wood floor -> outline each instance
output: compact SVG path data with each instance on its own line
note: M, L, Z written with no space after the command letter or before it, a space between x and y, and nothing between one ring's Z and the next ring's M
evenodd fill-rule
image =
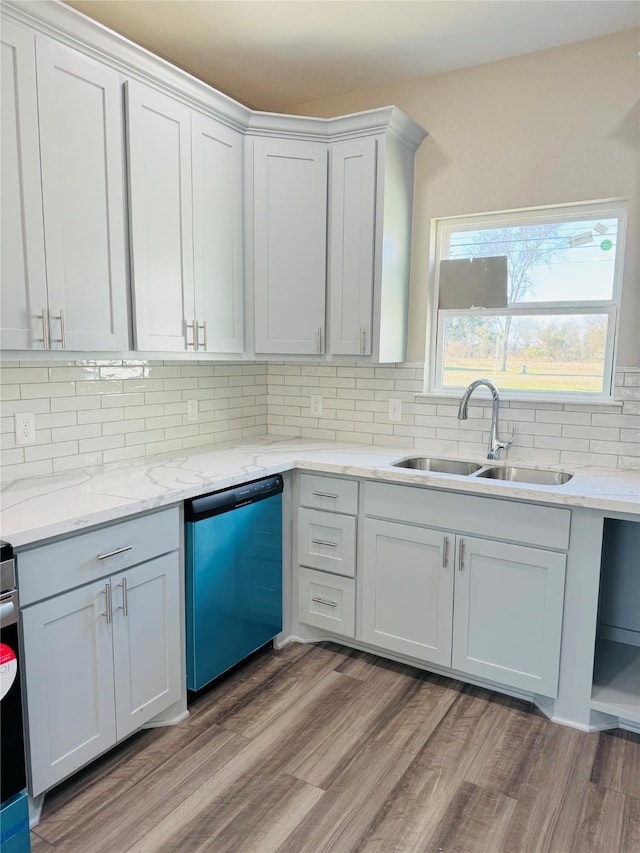
M548 722L530 704L330 644L315 646L293 644L280 651L268 650L192 702L190 718L177 727L143 731L47 796L42 821L32 835L33 853L203 852L208 853L321 853L428 851L503 853L542 851L549 853L640 853L640 736L622 731L586 734Z

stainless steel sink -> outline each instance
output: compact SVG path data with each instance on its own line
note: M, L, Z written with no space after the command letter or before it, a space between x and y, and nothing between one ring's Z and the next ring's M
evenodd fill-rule
M464 475L470 475L480 470L482 466L476 463L454 460L417 456L405 459L392 463L393 467L399 467L441 473Z
M545 470L539 470L507 466L505 467L493 467L487 468L477 473L477 477L504 481L517 482L528 484L551 485L562 485L571 480L573 475L565 472L561 472Z

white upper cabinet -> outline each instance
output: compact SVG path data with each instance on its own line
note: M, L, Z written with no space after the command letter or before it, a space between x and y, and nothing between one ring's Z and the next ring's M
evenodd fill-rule
M2 348L13 349L44 348L46 344L47 296L40 177L39 142L34 35L4 20L1 32L2 49L1 156L2 190L1 197L1 295Z
M322 143L280 138L256 138L253 142L253 209L255 308L255 349L257 353L290 354L319 354L324 352L327 179L327 146Z
M3 347L80 350L114 350L127 346L126 282L121 93L118 75L76 51L43 37L35 37L35 61L33 53L33 36L3 22L2 189L2 249L10 247L2 264Z
M255 302L255 353L295 355L360 356L376 362L404 361L406 354L415 152L426 133L398 109L393 107L328 120L270 115L263 119L265 136L259 136L259 118L254 121L253 192L253 251Z
M241 353L244 347L243 272L243 208L242 199L243 139L242 134L198 113L191 113L192 149L194 270L196 307L196 334L198 350L223 353Z
M396 362L405 360L406 353L415 152L425 135L422 129L396 108L392 109L386 132L330 144L329 251L328 297L330 308L329 354L369 356L376 362Z
M241 134L140 83L128 82L127 93L132 279L136 349L236 353L243 352L242 141Z
M131 264L136 349L182 351L195 348L195 325L190 134L190 110L183 104L142 84L130 81L127 85L127 132L128 136Z
M328 252L329 350L333 355L369 355L371 351L375 233L376 178L376 138L364 138L334 143L329 148L329 248Z

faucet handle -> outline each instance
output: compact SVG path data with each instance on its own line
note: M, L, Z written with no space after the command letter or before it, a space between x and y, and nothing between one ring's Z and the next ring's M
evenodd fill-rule
M507 439L501 440L499 442L501 449L507 450L511 446L514 441L516 433L516 429L514 425L512 431L510 435Z

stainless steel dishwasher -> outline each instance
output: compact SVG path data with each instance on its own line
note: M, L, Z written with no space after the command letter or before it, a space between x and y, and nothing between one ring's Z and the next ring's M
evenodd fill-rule
M187 686L190 691L198 690L274 638L282 629L282 476L276 475L189 500L185 505L187 668Z

